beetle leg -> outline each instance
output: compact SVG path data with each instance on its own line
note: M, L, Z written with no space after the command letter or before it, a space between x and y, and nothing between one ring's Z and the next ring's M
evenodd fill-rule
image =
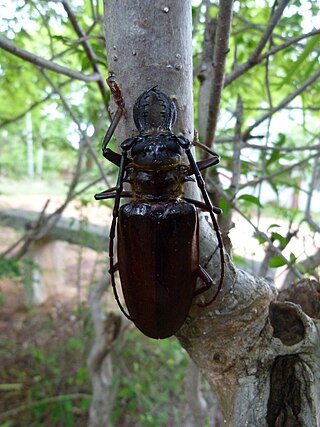
M217 163L214 164L216 164L220 162L220 155L204 144L201 143L198 138L198 133L195 129L194 133L194 137L192 143L193 146L199 147L205 151L213 156L213 158L215 158L217 159Z
M202 209L200 210L208 211L207 205L204 203L200 201L189 198L183 197L181 198L186 201L195 205L196 207ZM214 206L212 206L212 208L213 212L217 214L221 214L222 212L222 210L221 209Z
M114 188L112 188L96 194L94 197L97 200L109 199L114 198L117 196L116 191L115 193ZM128 198L133 197L132 192L128 191L122 191L120 195L121 198Z
M210 158L196 162L198 169L201 170L205 169L211 166L213 166L219 163L220 161L220 155L200 142L198 139L198 134L196 130L194 132L194 137L192 143L186 138L182 136L178 137L178 141L181 147L185 149L189 148L191 144L196 147L200 147L201 148L205 151L212 155ZM193 174L194 172L192 168L190 168L190 174Z
M112 272L110 268L109 270L109 274L111 274L113 271L113 273L119 270L119 266L118 261L113 267L113 268Z
M120 167L121 159L121 155L115 152L109 148L103 148L103 156L112 163L117 166ZM126 166L133 160L129 158L128 158L126 160Z
M201 170L205 169L211 166L213 166L219 163L220 161L220 156L218 155L211 157L208 159L202 160L197 162L198 169Z
M123 182L125 171L125 164L127 157L127 152L123 151L121 156L121 160L115 193L111 193L115 198L113 213L113 217L110 229L109 238L109 253L110 267L109 269L111 277L111 281L115 299L120 309L125 316L130 320L133 320L126 312L121 303L117 292L115 279L115 275L114 275L117 264L114 264L114 247L115 233L118 215L119 215L119 209L121 196L123 192Z
M206 208L210 215L215 232L217 237L220 253L221 268L220 275L220 279L217 290L211 300L203 306L208 306L215 300L219 293L223 284L224 276L225 263L224 258L224 250L222 238L218 224L214 214L215 209L211 201L205 186L205 183L202 177L196 162L188 146L185 150L187 156L192 170L193 170L198 186L202 194Z
M123 96L120 88L117 82L115 81L114 76L110 75L107 80L108 85L115 102L118 107L116 112L106 133L102 145L102 152L104 157L114 163L112 159L113 155L118 154L113 152L109 149L106 148L117 126L124 111L125 104Z
M213 282L212 278L211 277L205 269L200 265L199 265L197 273L197 275L205 284L205 285L201 287L194 292L194 297L208 290L211 286Z

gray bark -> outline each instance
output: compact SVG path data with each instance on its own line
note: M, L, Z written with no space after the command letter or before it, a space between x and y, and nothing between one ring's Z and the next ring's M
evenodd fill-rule
M192 29L191 2L183 0L154 1L136 0L124 0L120 3L113 0L105 0L105 30L109 72L114 74L123 91L126 104L126 113L116 134L118 141L124 140L137 132L132 119L132 108L135 101L143 91L157 84L160 89L175 100L178 111L178 117L174 131L178 134L182 134L191 139L193 138L193 130L192 39Z
M111 355L111 351L114 343L121 332L123 325L120 316L113 314L106 315L102 302L102 298L109 284L103 279L91 289L89 296L89 301L95 333L95 337L87 362L89 371L91 375L92 389L92 400L89 413L89 420L88 427L107 427L112 426L110 419L110 411L113 405L114 395L112 388L113 373Z
M271 282L236 269L228 257L226 257L226 275L223 289L216 301L207 308L199 308L195 301L185 323L177 335L181 343L217 394L224 418L223 425L236 427L249 426L255 427L272 426L319 426L318 400L319 378L318 360L319 344L318 321L305 313L297 304L286 301L277 301L277 294ZM154 1L130 0L105 0L105 28L109 68L122 88L126 103L126 111L116 133L118 143L136 133L132 118L132 107L137 97L145 90L155 85L174 98L178 108L178 120L174 130L192 139L193 133L192 94L191 17L191 1L181 0ZM202 215L200 220L201 226L201 265L206 268L217 284L220 272L216 238L206 217ZM205 294L202 299L210 298Z

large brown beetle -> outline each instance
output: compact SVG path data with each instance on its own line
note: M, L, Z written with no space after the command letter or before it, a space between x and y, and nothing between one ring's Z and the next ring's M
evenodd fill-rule
M176 333L185 321L194 297L209 289L213 283L212 279L199 263L199 224L197 207L209 212L217 236L220 253L221 265L220 280L215 293L211 300L199 306L207 306L216 298L222 286L224 274L224 255L222 239L214 213L221 213L220 209L213 206L208 195L200 170L220 162L219 155L210 150L212 156L206 160L196 162L190 149L194 145L199 144L195 139L192 143L183 136L177 136L171 131L176 119L176 108L174 102L155 86L143 92L134 105L133 114L134 121L139 133L136 137L128 139L121 143L121 156L107 147L124 110L124 102L120 88L112 76L107 81L118 108L103 141L102 152L104 157L119 167L117 186L95 195L95 200L115 198L109 243L110 273L115 298L122 312L147 336L153 338L166 338ZM194 180L194 175L203 197L204 202L188 199L182 196L183 184L187 181ZM122 289L128 312L127 314L118 297L115 280L115 271L119 271ZM114 243L117 227L117 261L114 265ZM132 198L132 201L120 206L120 198ZM131 191L124 191L123 182L131 183ZM196 282L199 277L205 285L196 290Z

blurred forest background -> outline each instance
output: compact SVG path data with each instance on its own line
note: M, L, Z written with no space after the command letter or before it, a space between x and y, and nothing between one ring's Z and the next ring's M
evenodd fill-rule
M107 239L113 202L93 202L94 194L114 185L117 170L101 157L101 142L110 121L108 109L110 95L105 83L108 74L103 25L103 4L100 0L10 1L0 0L0 292L0 426L88 426L93 368L92 345L97 328L95 316L107 313L106 322L119 315L107 282ZM206 179L209 190L225 213L220 219L222 229L233 224L229 234L234 262L241 267L264 277L272 277L279 288L305 277L319 278L320 252L320 158L319 121L320 99L320 56L319 3L315 0L270 1L250 0L233 4L233 20L219 120L216 128L215 149L223 158L217 168L220 186L209 172ZM131 326L125 325L110 339L108 366L108 409L111 423L120 426L184 426L191 408L188 402L188 357L175 338L157 342L147 339ZM193 1L194 101L195 127L201 129L201 117L206 114L204 105L200 102L203 77L211 71L215 22L219 5L217 1ZM96 293L107 291L103 306L97 307ZM208 402L215 399L204 382L201 389ZM213 425L213 412L208 414L206 425Z

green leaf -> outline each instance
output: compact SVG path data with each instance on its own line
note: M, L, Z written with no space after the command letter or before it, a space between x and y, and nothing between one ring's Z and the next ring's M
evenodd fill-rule
M279 151L275 151L277 150L273 151L269 159L267 160L266 165L267 166L268 166L273 163L277 161L282 157L282 153Z
M66 343L66 347L69 349L67 350L76 351L81 349L83 345L82 341L78 338L74 337L70 337L67 341Z
M228 215L231 209L231 205L228 200L222 197L219 202L219 207L222 209L223 213L223 214Z
M20 275L20 271L17 259L8 259L1 257L0 258L0 277L15 277Z
M254 237L258 240L259 244L262 244L266 242L267 240L267 238L264 233L254 233Z
M283 236L280 234L276 232L272 232L272 236L274 240L278 240L283 248L284 247L287 245L287 239Z
M280 225L275 223L271 224L267 229L268 231L272 228L276 228L280 227Z
M277 147L282 147L286 142L286 135L280 132L278 135L278 140L273 144Z
M297 73L298 70L303 64L304 66L307 58L317 45L320 41L320 36L316 34L316 36L311 37L306 44L304 50L297 60L292 66L286 77L282 82L279 88L279 89L286 84L290 83L291 85L293 75ZM308 75L304 75L305 78L309 77Z
M82 61L81 62L81 68L82 72L84 72L88 70L91 66L91 63L87 56L83 57Z
M296 263L294 262L298 259L297 258L293 252L291 252L290 255L290 260L292 263Z
M269 267L272 268L277 268L287 264L287 262L283 256L281 255L277 255L273 257L272 257L269 262Z
M262 208L263 208L263 206L258 198L252 195L248 194L244 194L240 196L239 195L238 200L243 200L249 203L250 204L254 204Z

